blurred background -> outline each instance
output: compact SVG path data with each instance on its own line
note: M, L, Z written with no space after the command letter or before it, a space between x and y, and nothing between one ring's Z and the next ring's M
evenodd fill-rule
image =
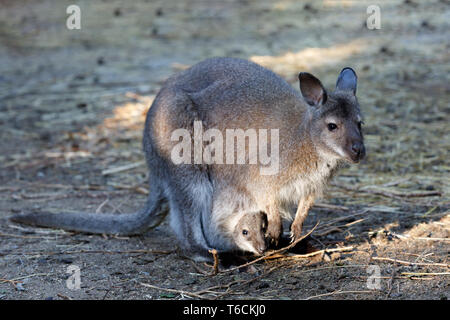
M141 144L143 124L146 112L165 79L171 75L209 57L226 56L250 59L278 73L298 90L298 72L307 71L318 77L328 90L333 90L339 71L346 66L354 68L358 75L358 96L365 119L364 131L368 158L361 164L344 169L333 181L326 196L312 211L307 224L312 225L319 219L329 223L317 236L319 247L334 244L354 244L367 255L353 255L348 263L367 262L375 250L400 259L416 259L415 271L425 273L428 281L399 280L404 289L394 292L390 286L380 295L361 293L362 298L448 298L449 201L450 171L449 152L450 4L448 0L324 1L176 0L98 1L0 0L0 218L17 212L43 209L58 212L64 209L104 212L131 212L143 204L149 187ZM12 226L5 218L0 224L0 250L41 249L43 239L23 236L32 230ZM355 281L332 288L305 287L303 293L285 294L298 298L348 287L355 290ZM13 297L46 298L45 294L17 291L0 282L0 296ZM67 29L67 7L74 4L81 8L80 29ZM10 267L11 255L0 262L0 279L23 275L23 268ZM380 28L371 30L367 26L369 4L380 7ZM59 233L44 242L49 249L54 248L54 241L86 241L88 236L66 237L67 233ZM130 239L132 245L145 243L147 247L172 247L166 240ZM401 264L385 267L388 278L405 266ZM32 270L43 266L28 258L21 262ZM161 238L172 237L164 224L158 231ZM169 265L180 264L175 256L164 257ZM91 244L106 245L100 239L89 237ZM123 298L123 293L113 290L110 297ZM118 249L129 244L116 239ZM93 256L86 264L97 265ZM134 298L142 298L142 292L135 292ZM323 279L324 274L319 272L316 279ZM296 267L288 272L292 278ZM355 278L366 275L363 270Z

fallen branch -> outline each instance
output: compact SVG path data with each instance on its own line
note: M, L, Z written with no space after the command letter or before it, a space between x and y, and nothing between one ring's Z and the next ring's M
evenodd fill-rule
M297 254L284 257L283 259L288 259L286 260L295 259L300 259L307 258L321 254L336 252L341 252L350 251L354 249L354 247L352 246L346 246L348 247L337 248L325 249L316 251L311 253L305 254Z
M174 251L149 250L138 250L118 251L114 251L94 250L80 250L76 251L72 251L50 252L42 252L38 251L34 252L28 252L10 253L10 255L46 255L67 254L121 254L139 253L152 254L170 254L174 252Z
M450 266L449 264L439 263L426 263L412 262L394 259L390 258L382 257L372 257L372 260L383 261L391 262L406 265L411 265L426 266L430 266L443 267L450 268Z
M150 288L154 289L168 292L175 293L191 297L201 299L209 299L195 293L182 290L171 289L167 288L160 287L149 284L143 283L138 283L141 285Z
M435 276L446 275L450 275L450 272L433 273L419 272L403 272L400 274L410 276Z
M450 238L442 238L424 237L415 237L402 235L394 233L392 233L392 235L401 239L409 240L413 240L432 241L439 241L450 242Z
M28 236L12 234L4 233L0 233L0 237L11 237L15 238L30 239L39 239L50 240L55 239L54 237L46 236ZM60 235L56 235L54 236L58 236Z
M25 276L19 277L12 279L6 279L0 278L0 283L3 282L9 283L13 285L16 289L17 288L17 284L22 282L19 280L22 280L33 277L38 276L48 276L48 274L46 273L35 273L37 274L33 274Z
M335 205L321 203L317 203L312 206L315 208L320 208L334 210L347 211L351 210L348 207Z
M308 297L304 300L308 300L320 297L328 296L332 295L343 294L348 294L353 293L351 294L360 293L376 293L376 291L363 290L359 291L343 291L339 290L329 293L321 294L313 296Z
M216 249L211 249L213 250L209 250L209 251L213 256L214 261L213 270L211 274L212 275L216 275L218 273L219 263L218 254Z
M64 300L74 300L68 296L64 295L60 293L56 293L58 294L56 295Z
M359 188L355 187L351 187L338 184L332 184L335 186L343 189L349 191L357 192L366 193L383 196L386 197L398 199L406 198L421 197L442 196L442 193L438 191L432 191L416 192L406 193L389 191L375 190Z
M111 174L125 171L133 169L138 167L144 164L146 162L142 161L137 162L121 166L110 168L102 171L102 175L107 175Z

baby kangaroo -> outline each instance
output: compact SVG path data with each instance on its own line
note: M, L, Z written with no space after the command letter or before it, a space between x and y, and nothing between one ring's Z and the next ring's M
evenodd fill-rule
M265 235L267 227L267 217L265 213L261 211L256 212L242 213L240 218L234 229L232 236L233 241L239 249L243 251L250 252L256 255L261 255L265 252L266 248L266 244Z
M162 206L169 205L170 223L184 252L200 259L210 256L207 250L214 249L221 251L233 250L242 239L234 237L235 243L230 243L234 229L223 228L227 221L234 218L234 212L266 212L268 223L266 234L272 241L278 242L282 231L282 218L291 218L280 214L280 208L289 203L297 203L298 207L291 229L292 240L300 237L303 223L316 197L320 196L328 180L342 162L357 163L365 154L361 125L362 117L356 96L357 76L351 68L344 68L339 74L334 91L328 92L317 78L306 72L299 73L300 91L295 90L283 79L271 71L247 60L231 58L212 58L199 63L167 80L159 92L147 114L143 138L144 150L149 170L150 192L145 208L136 213L119 215L74 213L52 214L43 212L26 214L13 217L18 222L96 233L108 233L128 235L142 233L161 219Z

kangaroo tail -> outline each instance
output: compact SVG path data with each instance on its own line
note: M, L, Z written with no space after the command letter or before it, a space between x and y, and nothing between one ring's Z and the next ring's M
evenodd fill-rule
M45 212L40 212L14 215L9 219L14 222L37 226L60 228L68 230L99 234L132 235L141 234L150 229L155 227L161 223L169 211L168 202L163 198L159 192L151 192L148 199L145 207L137 212L130 214L103 214L76 212L62 213L57 214Z

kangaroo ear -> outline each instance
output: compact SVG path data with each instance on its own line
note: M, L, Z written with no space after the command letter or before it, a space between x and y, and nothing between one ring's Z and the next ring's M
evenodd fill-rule
M309 73L305 72L301 72L299 75L300 86L300 90L305 100L309 105L318 107L326 102L327 98L327 94L325 89L319 79Z
M356 94L357 84L357 76L355 72L352 68L348 67L345 67L347 68L342 69L341 73L340 73L336 83L336 91L349 91L353 93L354 94Z

